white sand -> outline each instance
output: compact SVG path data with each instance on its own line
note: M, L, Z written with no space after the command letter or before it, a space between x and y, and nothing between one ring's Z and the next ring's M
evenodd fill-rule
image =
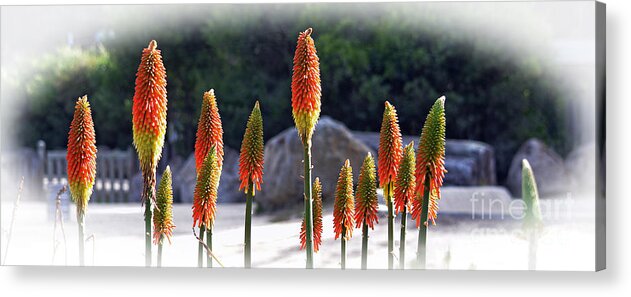
M518 220L472 219L470 214L454 214L448 209L443 209L439 217L437 226L431 226L428 237L428 269L476 269L493 270L497 269L518 270L527 269L527 241L520 237L521 224ZM86 223L86 236L95 234L95 241L86 243L86 264L101 266L144 266L144 231L143 210L139 204L94 204L89 205ZM77 265L77 225L74 219L74 209L70 210L71 219L65 223L68 257L65 263L65 251L61 231L57 233L57 252L53 261L53 221L48 219L46 204L42 202L22 202L18 210L6 265ZM593 270L595 247L593 217L590 203L586 201L575 205L569 217L546 220L545 232L539 243L538 260L538 270ZM258 215L253 218L252 247L253 266L259 268L303 268L305 261L305 252L299 250L300 212L292 218L278 223L275 215ZM220 204L213 236L214 251L226 267L241 267L243 263L244 204ZM192 234L191 205L175 205L174 212L176 227L172 244L164 247L163 266L182 267L196 267L198 245ZM334 239L331 210L325 209L323 243L315 258L315 266L319 268L339 268L340 242ZM369 234L369 268L387 268L387 232L386 221L382 214L378 225ZM347 268L360 268L361 229L355 229L353 237L348 243ZM409 268L414 264L417 236L413 221L408 221L406 258ZM6 249L6 240L14 201L2 200L2 254ZM397 217L395 232L395 253L398 258L400 224ZM154 245L154 263L157 249Z

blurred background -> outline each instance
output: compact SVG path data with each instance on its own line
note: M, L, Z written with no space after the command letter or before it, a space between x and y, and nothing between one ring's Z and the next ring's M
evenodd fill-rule
M472 212L471 198L481 193L508 203L520 195L521 158L529 158L543 197L562 197L579 193L593 198L595 119L594 59L595 41L593 3L554 2L424 3L158 5L9 7L2 8L1 99L2 200L13 201L20 176L26 176L25 199L53 201L60 186L65 183L65 148L75 100L87 93L92 108L99 148L97 182L92 202L138 202L140 179L132 143L131 110L135 76L142 49L153 39L157 40L167 70L168 110L168 132L159 172L169 163L174 172L175 201L190 205L195 178L192 154L203 92L214 88L223 122L226 159L220 189L220 202L244 202L243 194L237 191L237 157L247 117L256 99L261 102L266 143L265 182L257 200L257 210L289 211L271 220L291 219L301 201L300 148L293 125L290 107L292 62L298 33L311 26L320 61L322 86L322 116L314 138L314 174L323 180L326 204L330 204L339 167L347 157L357 169L366 152L376 153L384 103L388 99L397 109L405 144L418 140L427 111L435 99L445 94L447 123L447 168L444 210L459 214Z

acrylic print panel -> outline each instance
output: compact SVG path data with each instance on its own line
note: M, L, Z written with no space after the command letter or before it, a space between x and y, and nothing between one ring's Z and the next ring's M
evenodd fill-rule
M594 2L476 2L161 5L115 6L36 6L2 7L1 180L1 260L3 265L117 266L297 268L495 270L596 270L604 268L604 173L604 7Z

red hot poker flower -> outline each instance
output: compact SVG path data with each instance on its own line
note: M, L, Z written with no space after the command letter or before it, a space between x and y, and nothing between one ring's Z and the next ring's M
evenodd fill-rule
M362 227L363 224L367 224L372 229L374 229L374 224L378 222L377 209L378 211L378 202L375 167L374 160L370 152L369 151L361 167L356 193L355 202L355 224L357 228Z
M150 193L154 198L153 192L155 188L155 169L160 158L165 136L167 123L166 119L167 111L166 71L162 61L161 51L156 48L158 44L153 39L149 44L147 48L143 49L141 60L136 77L133 101L132 121L133 127L133 142L138 154L141 169L147 190L143 191L143 203Z
M335 195L333 219L335 236L335 239L339 238L341 234L345 239L348 240L352 237L354 218L354 206L353 183L353 179L352 168L348 159L347 158L340 172Z
M313 232L314 252L318 252L321 244L321 236L323 231L322 212L322 186L318 177L316 177L313 183L312 189L313 205ZM300 235L301 244L300 249L304 249L306 246L306 227L304 217L303 218Z
M170 166L167 166L159 183L156 195L156 203L155 208L159 209L154 212L153 220L154 226L154 235L153 233L154 244L159 244L162 237L165 237L170 243L174 227L172 209L173 196L172 185L172 176Z
M428 219L434 224L437 216L438 208L438 201L440 198L440 188L442 185L445 171L445 126L446 122L444 108L445 97L443 96L436 100L429 113L423 127L419 143L416 159L416 168L415 173L416 183L415 198L413 202L411 214L413 219L417 221L417 228L421 223L426 224L428 222L421 222L422 204L423 195L427 189L425 184L428 180L429 188Z
M312 29L310 28L300 34L298 38L293 62L292 91L292 113L298 133L304 146L310 142L311 138L320 113L321 105L321 91L320 76L319 59L317 55L314 41L311 37Z
M209 229L213 226L216 210L217 194L221 170L218 165L215 147L213 146L210 150L202 165L199 173L197 176L197 180L194 192L193 211L193 227L199 227L204 226Z
M70 127L67 149L67 165L68 181L71 195L77 206L77 214L85 213L90 196L91 196L96 175L96 163L97 151L95 139L95 131L89 102L87 96L83 96L77 100L75 107L74 115Z
M202 106L196 135L195 149L196 171L198 173L202 166L202 164L209 151L211 146L215 146L217 151L217 159L220 168L222 167L224 155L223 144L223 131L221 119L217 105L217 101L213 90L211 89L203 94Z
M239 190L245 189L246 194L248 191L248 185L251 181L254 185L253 196L256 190L261 190L260 186L262 182L264 158L263 122L259 103L257 100L246 125L246 129L244 135L240 152L239 165L239 177L241 182Z
M404 208L410 209L411 203L415 195L416 182L414 173L415 167L414 142L412 142L404 148L403 157L400 164L399 169L395 183L394 200L395 209L397 214L403 212Z
M386 101L380 133L380 138L378 154L378 165L379 183L382 188L388 184L395 181L397 174L399 164L401 159L402 149L402 138L398 121L396 110L388 101Z

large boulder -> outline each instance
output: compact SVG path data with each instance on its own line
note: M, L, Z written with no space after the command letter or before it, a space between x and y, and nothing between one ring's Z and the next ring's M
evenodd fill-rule
M469 140L457 140L447 139L446 146L445 166L448 172L445 176L444 185L463 186L472 186L495 185L497 181L496 176L494 150L490 145L481 142ZM369 147L374 154L377 153L379 145L379 133L373 132L362 132L354 131L353 135ZM417 136L403 135L402 137L404 146L415 140L415 147L417 147L419 139Z
M238 191L239 184L238 173L238 161L239 155L237 151L228 147L224 147L224 160L218 192L218 203L225 203L240 202L245 200L244 194ZM173 178L174 194L177 201L187 203L192 203L193 199L194 190L196 182L195 155L191 154L186 160L179 170L175 172Z
M262 190L255 197L260 210L267 211L299 206L303 203L304 184L303 146L298 137L296 130L292 127L269 140L265 146L265 160ZM346 159L350 160L354 175L357 181L359 169L367 153L371 151L365 144L353 137L351 133L343 124L328 117L324 116L318 122L312 141L312 162L313 166L312 179L319 176L323 190L323 204L333 200L336 184L340 169Z
M521 197L522 160L527 159L533 170L538 188L539 195L543 197L556 195L564 193L568 188L568 179L564 161L555 151L543 143L541 140L532 138L524 143L513 157L506 181L506 185L515 197Z

